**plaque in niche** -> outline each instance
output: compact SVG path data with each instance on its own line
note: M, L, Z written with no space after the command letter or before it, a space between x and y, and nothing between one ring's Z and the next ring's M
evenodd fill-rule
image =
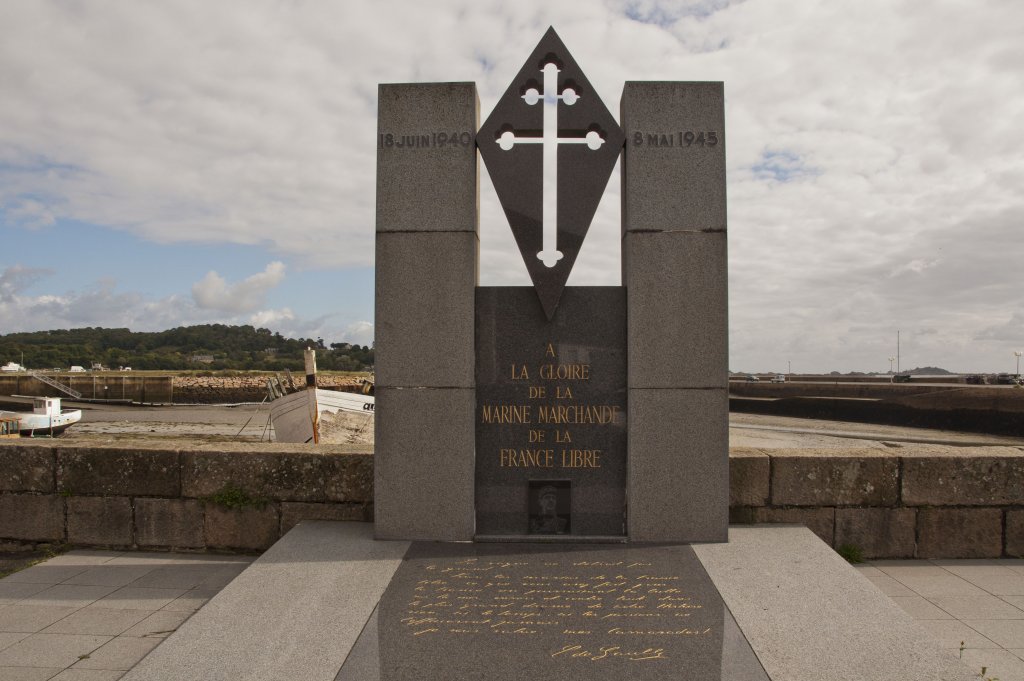
M584 536L623 536L626 506L626 408L625 293L621 287L566 287L554 317L548 321L530 287L479 287L476 298L476 532L478 537L533 536L542 534ZM539 481L570 483L563 490L556 485L557 517L541 521Z
M529 500L530 508L529 533L555 535L571 533L571 480L531 480L529 484Z

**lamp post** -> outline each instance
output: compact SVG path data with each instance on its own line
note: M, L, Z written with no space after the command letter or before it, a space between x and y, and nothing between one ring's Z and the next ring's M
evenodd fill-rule
M1020 359L1023 352L1018 350L1013 353L1016 358L1016 375L1020 376Z
M787 361L788 365L788 374L790 375L792 374L791 361L792 360L789 360ZM1018 354L1018 361L1019 359L1019 352Z
M890 370L889 372L891 376L893 373L893 362L895 362L896 358L894 357L889 357L888 360L890 363Z

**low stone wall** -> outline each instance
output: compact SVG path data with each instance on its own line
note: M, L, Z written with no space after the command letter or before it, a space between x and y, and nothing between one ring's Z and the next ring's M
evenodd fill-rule
M277 376L288 385L287 375L283 373L266 372L233 376L208 376L182 375L173 377L174 402L186 404L203 404L249 402L258 402L267 397L267 381ZM318 387L353 392L362 389L359 377L347 375L333 375L320 373L317 377ZM292 389L301 389L305 388L305 375L293 375Z
M204 445L181 449L140 445L80 447L53 442L0 441L0 544L62 543L130 548L264 550L302 519L372 521L372 455L365 447L282 445ZM832 547L854 546L867 558L980 558L1024 555L1024 449L1016 447L965 448L909 445L892 449L793 450L733 448L730 454L732 523L804 523Z
M322 446L314 450L302 445L276 445L272 447L218 446L179 450L141 445L84 448L53 443L25 444L17 440L0 443L0 543L68 543L73 545L142 548L264 550L301 520L372 520L372 453L346 446Z

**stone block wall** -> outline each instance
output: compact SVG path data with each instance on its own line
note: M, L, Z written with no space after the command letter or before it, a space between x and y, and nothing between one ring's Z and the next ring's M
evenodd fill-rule
M373 517L373 455L366 447L324 446L314 450L302 445L209 445L180 450L144 444L88 447L65 445L61 441L0 441L0 546L50 543L125 548L257 551L267 548L301 520L371 521ZM854 546L867 558L953 558L1024 557L1024 447L973 448L908 445L892 449L797 450L733 448L730 453L730 520L734 523L804 523L833 547Z
M221 445L182 450L143 444L87 447L63 445L60 440L27 442L16 440L0 444L0 544L66 543L70 545L160 549L260 551L267 548L301 520L344 520L365 521L372 520L373 466L371 450L348 446L324 446L313 450L301 445L276 445L253 451L250 445Z

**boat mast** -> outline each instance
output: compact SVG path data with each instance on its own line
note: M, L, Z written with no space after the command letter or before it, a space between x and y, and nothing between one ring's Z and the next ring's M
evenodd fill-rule
M304 353L305 368L306 374L306 382L307 400L314 444L319 444L319 411L317 403L316 390L316 361L315 350L307 347Z

